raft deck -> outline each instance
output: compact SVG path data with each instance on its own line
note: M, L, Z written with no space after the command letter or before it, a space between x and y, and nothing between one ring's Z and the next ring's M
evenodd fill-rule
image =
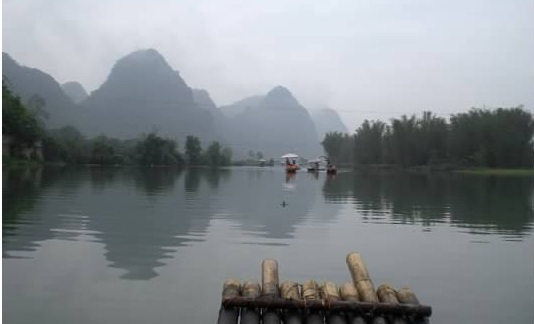
M393 323L397 324L420 323L428 323L433 309L429 306L421 305L413 291L409 288L403 288L396 290L390 284L382 284L376 290L359 253L352 252L348 254L346 260L353 280L338 287L335 283L328 281L320 286L315 280L307 280L301 284L290 281L285 281L279 284L278 268L278 261L269 259L262 261L262 282L248 281L241 283L236 280L231 279L224 281L221 306L219 313L218 324L286 323L290 324L309 323L349 324L364 324Z

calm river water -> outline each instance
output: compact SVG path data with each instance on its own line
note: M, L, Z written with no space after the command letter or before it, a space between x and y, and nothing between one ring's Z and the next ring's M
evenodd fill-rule
M422 303L433 306L432 323L534 323L534 210L534 180L528 177L494 177L451 174L361 173L341 172L334 178L301 172L288 179L281 168L238 168L225 170L113 169L85 169L3 170L3 183L3 319L5 323L114 323L216 323L222 283L227 278L261 280L260 263L265 257L279 260L281 280L331 280L340 284L351 279L344 258L349 251L361 251L375 284L390 282L396 287L411 286Z

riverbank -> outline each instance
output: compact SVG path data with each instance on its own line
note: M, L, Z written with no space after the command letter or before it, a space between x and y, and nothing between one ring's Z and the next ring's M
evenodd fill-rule
M445 165L431 165L425 166L403 167L399 165L389 164L374 164L372 165L357 165L353 166L354 170L365 171L404 171L420 173L445 172L450 172L467 174L480 175L507 176L534 176L534 168L530 169L524 168L518 169L496 168L487 168L483 167L477 168L467 168L449 164Z
M476 169L456 170L455 172L467 174L480 175L508 176L534 176L534 169L512 169L490 168L474 168Z

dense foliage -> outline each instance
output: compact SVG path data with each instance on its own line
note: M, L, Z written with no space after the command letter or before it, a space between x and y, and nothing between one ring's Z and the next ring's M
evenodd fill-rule
M49 131L43 145L45 161L55 161L68 163L85 164L89 163L104 165L133 164L153 166L211 165L212 167L230 165L232 154L229 148L224 148L217 142L212 142L204 154L200 141L195 136L188 137L191 143L194 143L194 153L186 150L187 161L178 150L178 144L174 139L164 138L153 132L134 140L118 140L101 135L90 140L85 138L76 128L70 126L59 129ZM194 158L190 158L191 153Z
M45 102L38 97L33 97L26 106L21 101L19 97L14 96L7 86L3 83L3 103L2 107L3 127L3 135L9 135L13 141L10 145L13 149L11 155L19 150L34 146L42 139L42 154L45 162L54 162L72 164L92 164L107 165L130 164L157 166L165 165L169 166L196 165L222 166L231 164L232 153L229 148L222 147L219 142L212 142L204 153L200 140L193 136L188 136L186 144L186 161L178 150L178 145L175 140L161 137L155 132L130 140L121 140L101 135L88 140L77 128L70 126L49 130L45 129L39 117L46 118ZM33 109L27 109L28 105Z
M503 108L492 110L473 108L469 112L452 115L449 121L425 111L421 118L404 116L392 119L390 125L380 121L364 121L354 134L328 133L322 143L325 150L332 160L338 163L375 164L393 164L405 167L437 165L471 166L482 167L515 168L533 167L533 148L534 120L532 114L521 107Z
M34 112L26 108L22 103L19 97L14 96L3 81L2 88L2 134L11 136L20 145L30 145L41 138L43 134L43 128L39 120L36 116Z

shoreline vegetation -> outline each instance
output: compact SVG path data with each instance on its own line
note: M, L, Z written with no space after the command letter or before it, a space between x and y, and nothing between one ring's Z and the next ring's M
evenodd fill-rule
M420 118L415 115L392 119L389 124L378 120L365 120L353 135L336 132L327 133L322 143L327 155L338 165L354 165L358 168L365 167L389 169L450 171L460 170L500 170L492 173L513 174L513 172L502 170L529 170L534 169L534 120L531 113L520 106L511 108L485 109L473 108L465 113L454 114L448 119L436 116L431 112L424 112ZM489 173L489 171L476 171L476 173ZM518 172L524 175L525 171Z
M354 134L334 132L327 133L321 144L332 162L340 168L407 171L418 172L456 172L465 174L527 176L534 176L534 120L532 114L520 107L500 108L493 110L472 108L469 112L452 115L448 120L425 111L421 118L403 116L399 119L392 119L390 125L380 121L364 121ZM232 160L232 150L213 140L205 150L199 138L192 136L186 137L182 153L179 149L178 142L174 139L161 137L155 132L144 134L134 139L122 140L101 135L88 139L75 127L67 126L57 129L46 129L44 121L47 117L43 109L43 100L34 100L26 105L3 83L3 103L2 107L3 127L3 167L33 167L45 165L125 166L215 168L219 167L259 165L258 160L265 166L275 166L274 159L265 160L262 152L249 151L248 159Z

